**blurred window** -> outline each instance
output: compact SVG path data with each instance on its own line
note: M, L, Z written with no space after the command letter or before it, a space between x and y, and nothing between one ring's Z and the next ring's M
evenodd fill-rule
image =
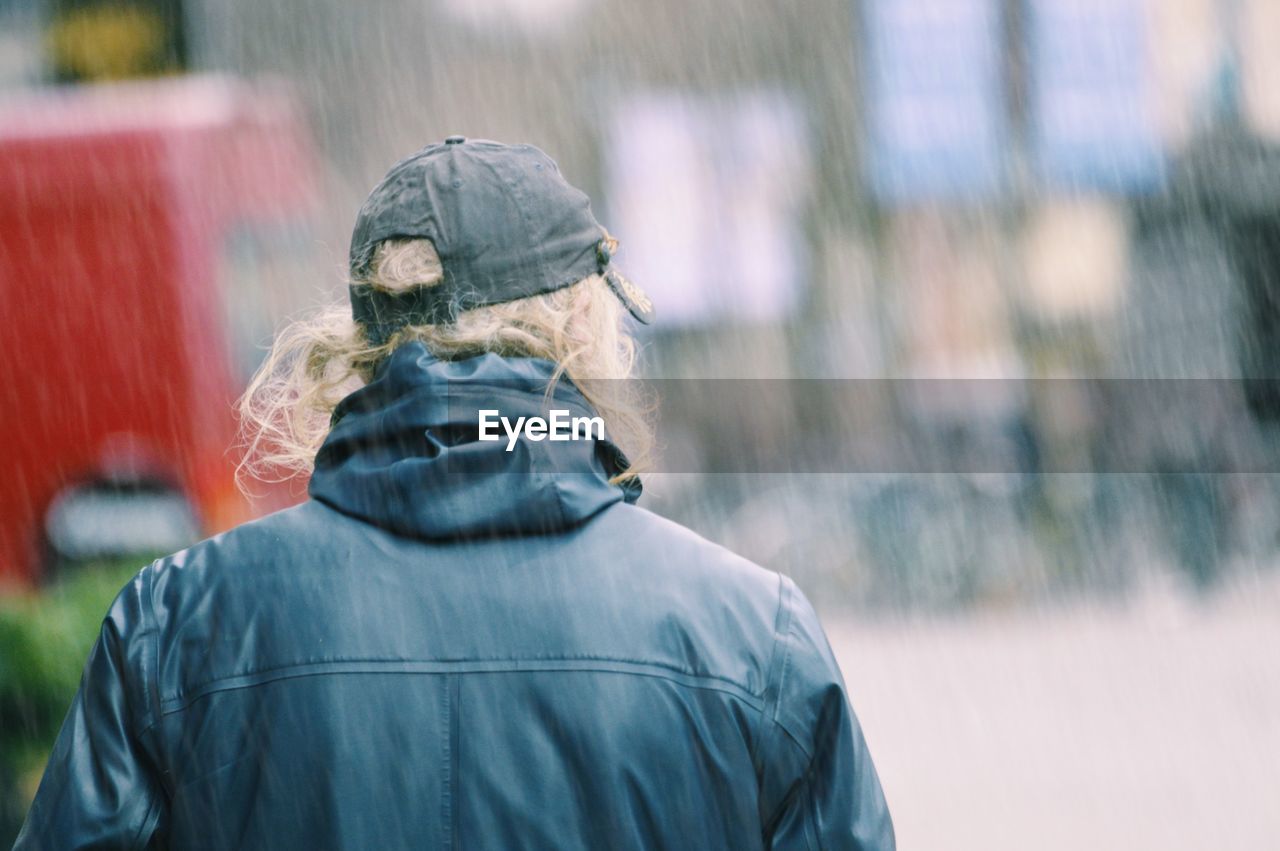
M1032 0L1029 7L1029 53L1032 82L1031 135L1037 169L1045 183L1073 188L1084 187L1115 191L1156 188L1163 178L1163 159L1156 110L1155 77L1147 47L1148 21L1142 0Z
M988 198L998 191L1002 177L1002 158L1008 133L1004 108L1001 20L998 0L951 0L923 3L898 0L866 0L864 11L867 59L865 67L868 129L867 178L873 193L883 201L902 202L925 198Z
M660 92L641 93L619 100L612 117L607 166L608 226L623 240L619 263L655 299L661 324L684 325L724 320L773 321L783 319L794 308L807 267L801 218L810 188L811 154L806 122L798 104L790 92L758 89L729 97Z

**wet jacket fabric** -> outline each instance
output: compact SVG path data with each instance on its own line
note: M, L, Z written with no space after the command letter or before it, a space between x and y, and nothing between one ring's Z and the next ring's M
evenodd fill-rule
M591 413L584 398L563 380L549 402L530 385L545 386L553 367L547 361L486 356L445 363L412 343L396 350L370 383L344 400L311 480L310 500L151 563L119 593L105 620L16 847L49 849L104 848L889 849L895 844L885 800L836 663L811 605L789 579L768 572L633 504L639 490L608 484L620 459L607 440L489 442L477 440L478 410L493 407L512 419L551 407Z

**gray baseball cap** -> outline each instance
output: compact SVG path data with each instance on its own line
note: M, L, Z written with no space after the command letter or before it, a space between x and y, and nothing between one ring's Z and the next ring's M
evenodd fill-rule
M428 146L394 165L369 196L357 215L350 248L351 296L354 319L363 324L371 341L381 344L403 325L449 323L460 311L555 291L599 272L636 320L648 324L655 314L649 297L612 266L616 242L594 218L588 197L565 180L553 159L535 147L453 136ZM365 285L375 247L385 239L428 238L440 256L444 276L441 284L390 293Z

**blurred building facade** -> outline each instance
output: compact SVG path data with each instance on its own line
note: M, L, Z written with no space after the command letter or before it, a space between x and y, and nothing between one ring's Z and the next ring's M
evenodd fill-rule
M1019 379L1058 376L1231 378L1274 373L1266 354L1277 299L1274 267L1264 249L1276 210L1230 208L1230 177L1280 144L1280 13L1270 0L818 0L795 7L754 0L699 2L387 0L378 4L188 0L165 6L164 20L183 22L169 54L191 69L284 79L303 101L325 161L325 204L314 225L322 275L308 295L340 295L349 223L367 191L397 158L448 134L533 142L554 155L569 178L596 199L600 218L623 240L623 260L667 314L648 346L646 371L661 376ZM1108 500L1131 501L1096 477L1084 490L1059 478L1030 476L997 495L975 484L964 493L874 499L996 505L1022 564L1094 561ZM1099 424L1062 415L1063 400L1016 396L991 419L1001 430L1028 432L1042 457L1080 456L1081 471L1096 471ZM0 59L8 86L63 76L49 64L50 24L70 6L3 1L0 14L10 21ZM706 527L740 528L745 495L711 499L705 483L670 490L672 511L705 512ZM1191 496L1152 499L1188 513L1238 498L1234 488L1213 477L1189 480ZM909 427L947 429L946 413L927 408L894 412ZM875 550L855 523L843 523L832 551ZM858 480L843 517L867 510ZM956 516L957 535L986 521ZM1247 405L1226 421L1248 422Z
M1019 322L1055 325L1117 318L1134 298L1143 266L1132 201L1168 190L1180 158L1210 129L1227 124L1280 144L1280 66L1268 36L1280 35L1280 16L1266 0L817 0L800 13L758 0L707 3L509 0L490 4L393 0L367 8L323 0L303 4L217 0L6 0L5 86L75 77L73 66L112 67L107 59L68 58L69 30L94 32L101 54L124 51L105 44L146 12L159 28L136 61L160 72L188 68L285 79L301 95L327 160L328 202L317 228L331 266L341 268L351 215L371 185L400 156L451 132L540 144L598 201L602 218L628 243L624 222L637 231L631 263L656 277L646 283L672 303L667 330L706 332L725 326L782 327L786 367L749 358L750 374L909 375L936 371L946 359L959 374L1007 374L1013 361L1042 359L1016 343ZM744 352L709 346L705 363L742 364ZM88 30L98 8L116 10L115 23ZM845 320L859 327L857 343L844 330ZM1107 368L1087 360L1062 368ZM950 318L938 329L930 311Z

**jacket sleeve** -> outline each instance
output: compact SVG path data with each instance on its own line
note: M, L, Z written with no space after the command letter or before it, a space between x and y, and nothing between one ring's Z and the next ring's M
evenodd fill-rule
M144 569L116 598L102 624L100 635L90 652L77 693L60 730L35 797L14 848L19 849L117 849L145 847L165 815L166 801L152 762L138 736L152 714L153 692L147 684L148 630L143 619L148 569Z
M845 849L860 851L892 851L895 847L894 830L880 783L858 721L849 703L842 676L813 607L790 579L783 578L778 629L779 635L765 706L766 717L761 743L761 815L766 847L779 849Z

